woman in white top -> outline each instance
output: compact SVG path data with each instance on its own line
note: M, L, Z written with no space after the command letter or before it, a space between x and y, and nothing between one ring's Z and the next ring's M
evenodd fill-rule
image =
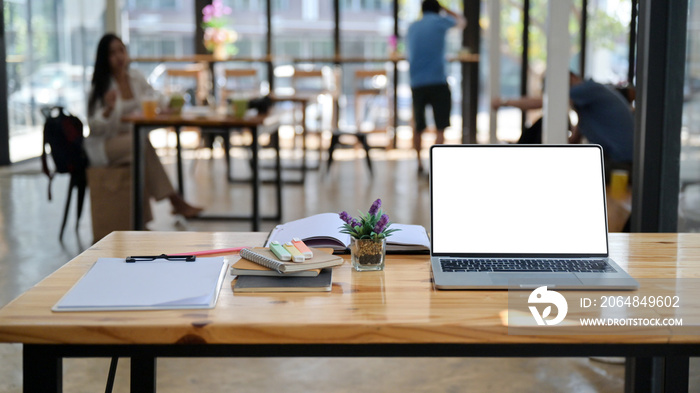
M115 34L105 34L98 44L91 89L88 102L88 121L90 133L85 142L85 147L92 166L117 166L131 163L133 159L132 146L133 124L120 121L122 116L141 110L141 100L157 95L141 73L129 68L130 61L125 45ZM168 197L173 205L173 213L189 218L197 216L202 209L188 204L174 189L152 145L148 142L144 147L145 173L145 186L147 195L158 200Z

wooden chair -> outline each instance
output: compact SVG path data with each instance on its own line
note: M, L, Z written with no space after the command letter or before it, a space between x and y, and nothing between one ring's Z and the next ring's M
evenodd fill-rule
M183 95L186 103L195 106L200 106L206 104L208 98L209 78L209 71L206 65L202 63L198 63L188 65L183 68L168 68L165 72L164 90L167 95L178 93ZM193 131L201 135L201 131L197 128L187 128L182 131Z
M386 132L391 121L391 111L389 107L390 100L388 94L388 78L387 71L382 69L375 70L356 70L354 79L355 87L354 93L355 95L355 116L356 128L358 132ZM370 122L371 128L365 127L365 120ZM382 124L377 123L383 119L386 123Z
M190 96L190 103L193 105L204 105L207 101L210 89L209 74L208 68L204 64L198 63L182 68L170 68L166 70L165 88L167 93L171 93L180 92Z
M244 69L225 69L223 83L220 90L220 102L226 103L228 98L236 94L241 93L251 98L256 97L260 95L260 81L257 70L253 68L246 68Z
M291 78L291 85L294 91L295 96L305 97L309 98L309 103L306 108L306 113L301 116L301 120L297 120L295 110L295 123L306 119L306 123L303 128L307 131L302 134L302 143L303 149L306 149L306 138L310 135L316 135L319 139L319 154L322 145L321 137L324 129L330 129L335 122L336 113L333 107L336 99L334 79L330 68L320 69L308 69L296 68Z
M260 96L260 80L257 69L253 68L237 68L233 69L223 69L223 79L219 79L217 84L220 86L218 101L220 105L229 106L229 100L237 95L241 95L248 99L256 98ZM226 152L226 159L228 171L228 179L233 182L230 154L231 144L229 130L210 130L207 134L214 138L219 137L223 140L223 146ZM242 129L240 135L249 130Z
M372 174L372 167L369 153L370 147L367 134L381 132L386 134L392 122L390 104L388 93L388 80L387 71L383 69L367 70L361 69L354 72L355 130L351 131L335 130L329 148L327 170L329 170L333 160L333 153L337 147L355 147L359 145L365 150L368 169ZM354 137L354 143L348 144L342 144L342 138L349 139ZM371 128L364 125L370 121ZM379 123L383 117L385 124Z

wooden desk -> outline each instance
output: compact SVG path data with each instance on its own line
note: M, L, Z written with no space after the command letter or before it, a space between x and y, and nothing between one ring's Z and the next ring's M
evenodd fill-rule
M143 218L144 162L142 150L148 132L155 127L174 127L176 134L178 186L179 192L183 194L182 162L180 138L180 129L187 126L205 128L227 129L246 128L250 129L252 136L252 142L250 148L252 152L252 206L251 217L225 216L212 215L200 217L206 219L251 219L253 232L259 230L261 217L259 210L260 185L258 155L259 146L258 139L262 126L276 127L276 116L259 116L239 118L223 114L217 113L204 116L170 114L166 115L158 115L153 118L147 118L140 114L129 115L122 118L122 122L129 122L134 124L133 150L134 157L133 168L133 229L138 230L144 230ZM281 174L279 150L279 144L277 144L276 159L277 213L268 219L280 220L282 212L281 191Z
M407 59L405 55L393 54L386 57L359 57L339 56L323 57L301 58L294 58L293 63L334 63L338 64L353 63L380 63L405 61ZM480 58L478 54L454 54L456 55L450 55L445 59L449 62L478 63Z
M131 357L132 391L154 392L156 357L215 357L304 356L353 357L357 356L502 357L622 356L635 357L638 365L657 357L665 357L666 388L673 392L687 390L689 356L700 356L700 335L674 335L673 331L657 334L573 335L510 335L499 317L501 311L508 308L508 291L436 291L431 285L429 259L424 255L401 256L390 255L384 272L353 272L348 262L334 269L332 292L326 293L299 293L233 294L230 275L226 278L216 308L209 310L190 310L52 313L50 309L80 278L99 257L123 257L134 254L175 253L204 249L263 244L266 233L113 232L28 291L0 310L0 342L23 343L24 392L55 392L60 390L63 357ZM635 278L700 278L700 234L610 234L611 256ZM636 378L647 376L638 372Z
M193 55L176 57L172 56L148 57L143 57L131 58L132 62L143 63L188 63L205 62L209 63L226 62L257 62L261 63L274 61L271 56L255 57L233 56L223 59L219 59L210 54L201 54L197 55Z

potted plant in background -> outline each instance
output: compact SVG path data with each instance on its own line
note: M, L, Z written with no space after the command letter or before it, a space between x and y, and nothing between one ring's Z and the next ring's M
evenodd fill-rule
M356 271L362 271L383 270L385 264L386 244L386 238L399 229L390 229L389 217L381 211L381 199L377 199L372 205L367 213L363 214L361 212L359 221L350 216L346 211L340 212L340 217L345 223L341 228L341 232L349 234L351 238L350 248L352 265Z
M204 30L204 45L206 49L213 53L214 58L218 60L223 60L236 54L238 50L233 44L239 38L235 31L226 27L227 21L224 15L230 15L232 11L230 7L224 5L222 0L213 0L212 3L204 7L202 11L203 17L202 27Z

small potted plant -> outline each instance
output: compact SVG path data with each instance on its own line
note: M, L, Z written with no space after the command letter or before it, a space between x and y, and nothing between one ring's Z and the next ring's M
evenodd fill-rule
M386 238L399 229L390 229L389 217L380 210L381 204L381 199L377 199L372 205L367 213L363 214L361 212L359 221L350 216L346 211L340 212L340 217L345 223L341 228L341 232L351 235L351 242L350 247L352 264L355 270L360 271L383 270L385 262L386 244Z

